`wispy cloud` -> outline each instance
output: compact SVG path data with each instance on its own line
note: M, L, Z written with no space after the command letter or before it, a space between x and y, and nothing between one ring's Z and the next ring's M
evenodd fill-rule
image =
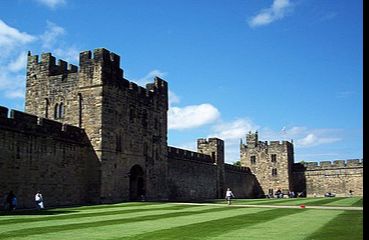
M283 131L274 131L268 128L263 128L259 130L260 134L259 134L263 139L272 140L293 140L296 148L305 148L314 147L320 145L334 143L342 140L341 133L342 130L338 129L310 129L306 127L300 126L294 126L287 128Z
M158 76L157 77L163 78L168 75L167 74L166 72L163 72L157 69L155 69L151 71L144 76L140 78L136 79L131 79L131 81L136 83L141 86L145 86L148 83L152 83L154 78L154 77Z
M250 131L254 131L260 127L255 124L249 119L245 118L241 118L230 122L225 122L219 123L215 125L212 127L213 133L211 133L210 137L216 137L220 138L224 140L235 140L239 141L239 139L243 137L246 133Z
M27 56L27 51L31 48L41 49L43 51L48 51L52 50L55 55L64 60L71 62L78 62L79 50L72 45L63 42L63 37L66 33L65 29L52 22L48 21L45 30L42 34L29 34L14 27L10 26L0 19L0 94L9 99L17 99L24 98L25 88L25 75Z
M269 8L261 10L257 15L251 18L248 22L249 26L253 28L265 25L267 25L277 20L279 20L285 17L288 13L292 11L292 6L293 6L289 0L274 0L272 5Z
M42 48L47 49L49 49L55 46L56 42L57 42L59 37L65 34L65 30L63 27L59 26L54 23L50 21L47 21L47 25L46 30L40 37L40 39L42 42Z
M39 3L48 7L51 9L54 9L60 6L62 6L66 4L66 0L34 0L37 1Z
M208 124L212 123L217 120L221 116L217 108L210 104L204 103L205 104L187 106L182 108L180 107L171 107L168 111L168 129L178 130L194 128L202 126Z
M13 49L17 47L22 46L36 40L36 37L24 32L22 32L15 28L8 25L0 19L0 50L2 53L2 58L6 57Z
M336 94L337 98L347 98L354 95L356 93L353 91L342 91L337 93Z
M173 91L169 90L168 93L169 97L168 95L169 101L169 107L172 107L172 105L177 104L180 102L180 97L176 95Z

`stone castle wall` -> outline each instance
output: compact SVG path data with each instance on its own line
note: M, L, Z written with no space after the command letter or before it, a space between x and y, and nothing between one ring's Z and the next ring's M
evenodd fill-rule
M256 175L258 181L261 187L262 193L260 194L267 194L271 191L274 192L280 188L281 190L286 192L294 188L292 179L291 179L293 159L293 146L290 142L284 141L277 141L263 142L258 140L258 134L250 132L246 138L246 144L241 143L240 150L241 166L250 168L251 172Z
M93 203L107 203L134 200L144 197L148 200L194 200L214 198L223 198L226 188L230 187L238 198L263 197L270 189L297 190L320 193L326 190L344 192L351 188L358 194L362 193L362 162L361 167L350 162L334 166L302 166L293 165L293 144L286 141L260 142L257 135L250 132L246 137L247 143L240 146L242 168L224 163L224 141L216 138L202 139L197 140L198 153L167 146L168 83L157 77L144 88L124 78L119 56L102 48L93 51L80 52L79 68L62 60L57 60L49 53L45 53L40 56L28 54L25 108L26 113L12 110L8 118L8 109L0 106L0 196L11 190L17 194L20 208L33 206L33 196L37 190L41 190L45 197L47 206Z
M338 160L331 162L332 161L311 162L297 163L294 167L294 181L300 186L305 188L307 196L323 196L327 192L335 193L338 196L348 196L350 190L352 190L354 195L359 196L363 196L363 161L359 159L353 159L351 160ZM304 190L303 188L299 190Z
M252 174L249 168L244 167L240 167L228 164L224 164L225 174L225 180L224 189L230 188L234 194L236 198L255 198L260 196L261 191L260 184L256 178L254 174Z
M18 208L35 208L34 197L35 192L40 190L45 198L45 205L50 206L95 203L98 202L100 180L99 171L99 162L88 140L84 130L70 125L64 125L58 122L38 117L17 111L12 110L8 118L8 109L4 107L0 107L0 196L2 200L5 194L12 190L16 195L18 202Z
M258 196L260 189L257 181L255 177L248 168L235 166L228 164L223 164L220 166L223 170L224 178L221 182L222 184L221 188L223 191L219 191L219 164L216 164L216 159L210 155L181 149L173 147L168 147L168 178L169 200L202 200L220 198L225 198L225 191L229 186L237 198L252 198ZM204 139L198 139L204 144ZM220 192L222 196L218 196Z
M29 54L27 68L26 112L39 116L50 118L60 122L82 127L85 131L101 163L101 202L115 202L137 198L131 190L132 186L132 178L131 171L136 164L143 172L144 184L146 199L166 199L166 176L167 168L166 163L168 92L167 83L158 77L154 78L154 83L147 84L145 89L123 78L123 71L120 67L120 57L106 49L100 48L93 51L85 51L80 53L79 69L59 59L57 65L55 58L49 53L41 54L41 61L38 60L38 56Z
M217 198L217 168L210 155L194 152L172 147L168 147L168 184L169 200L189 200L212 199Z

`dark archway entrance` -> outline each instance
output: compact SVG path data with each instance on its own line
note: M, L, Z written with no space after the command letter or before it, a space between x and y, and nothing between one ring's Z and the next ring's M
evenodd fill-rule
M137 200L141 200L144 198L145 194L145 189L144 172L141 166L137 165L135 165L131 168L130 173L130 192L129 196L130 200L134 201Z

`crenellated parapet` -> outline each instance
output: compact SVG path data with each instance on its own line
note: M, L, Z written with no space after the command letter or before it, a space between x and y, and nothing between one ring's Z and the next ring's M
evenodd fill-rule
M224 164L224 167L226 171L232 171L244 173L249 174L251 174L251 172L250 168L246 167L235 166L230 164Z
M213 160L212 160L211 156L204 154L187 150L182 149L169 146L168 147L168 158L169 160L173 159L177 159L194 161L204 163L208 163L213 164Z
M28 52L27 67L27 71L28 73L35 72L46 75L46 76L65 75L72 73L76 73L78 71L78 67L65 61L60 59L59 59L56 64L56 58L50 53L45 53L41 54L41 58L39 62L39 56L37 55L31 55L31 52Z
M305 162L295 163L293 167L295 171L296 170L298 171L305 170L327 170L341 168L358 168L363 167L363 159L350 159L346 160L340 160L330 161L310 162Z
M46 137L50 137L60 139L73 142L84 143L86 139L86 135L84 130L80 128L74 126L43 118L38 117L34 115L29 114L15 110L10 110L10 115L8 109L4 107L0 106L0 129L10 130L16 132L20 132L25 134L38 135L42 135Z

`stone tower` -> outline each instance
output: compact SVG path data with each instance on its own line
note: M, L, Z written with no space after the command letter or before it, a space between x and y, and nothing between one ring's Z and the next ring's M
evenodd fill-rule
M225 184L225 179L224 158L224 141L220 139L216 138L210 138L207 140L202 138L197 140L197 152L205 154L210 155L213 160L215 165L217 166L217 187L218 191L217 196L218 198L222 198L224 197L225 189L224 182Z
M294 161L294 155L293 144L287 141L279 141L263 142L258 140L258 132L253 133L249 132L246 136L246 144L240 144L240 156L241 166L245 167L249 167L258 180L264 194L273 194L279 187L282 191L286 192L294 190L292 172L292 168Z
M123 71L120 67L120 56L101 48L93 51L85 51L80 53L79 69L75 66L60 60L56 65L55 58L49 53L42 54L40 63L37 55L28 54L25 109L26 112L41 117L48 118L83 128L87 134L96 155L100 162L100 186L99 193L101 202L116 202L124 200L135 200L142 197L149 199L167 199L166 183L167 165L167 126L168 92L167 82L157 77L144 88L126 80L123 76Z

